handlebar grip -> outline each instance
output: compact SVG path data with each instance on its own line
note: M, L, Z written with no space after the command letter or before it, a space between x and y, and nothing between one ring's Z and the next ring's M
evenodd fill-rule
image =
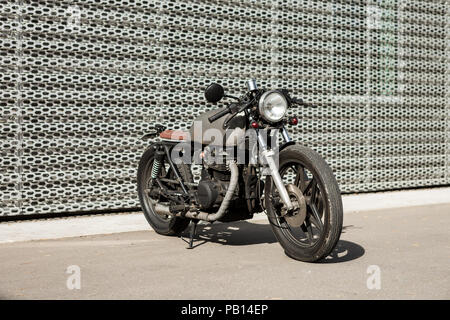
M315 108L318 106L304 102L303 99L299 98L294 98L290 100L292 101L292 102L296 104L301 105L305 107L310 107Z
M231 112L230 107L229 109L228 107L224 109L215 114L208 118L208 119L210 123L213 122Z
M296 104L300 105L304 105L304 103L303 99L299 98L292 98L291 101Z

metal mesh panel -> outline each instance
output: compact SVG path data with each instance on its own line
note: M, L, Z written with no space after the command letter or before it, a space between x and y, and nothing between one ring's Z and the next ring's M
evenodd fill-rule
M20 107L18 103L18 98L20 86L19 61L18 59L19 43L17 35L14 29L17 29L17 20L11 9L5 6L0 15L0 29L2 33L0 40L1 53L0 60L1 71L0 78L1 87L0 94L0 152L0 213L3 215L11 215L20 214L21 210L20 177L21 144L20 127Z
M232 94L243 93L247 78L256 78L261 87L289 88L295 96L317 104L318 109L299 109L289 111L300 116L301 122L292 132L292 137L320 152L333 167L344 193L450 184L450 24L450 5L448 1L388 0L376 1L246 0L160 1L96 0L74 1L20 1L1 1L0 25L1 75L0 108L1 156L0 207L1 215L30 214L138 207L135 178L138 159L147 145L138 139L158 122L176 129L186 128L196 115L213 107L204 102L203 88L212 81L220 82Z

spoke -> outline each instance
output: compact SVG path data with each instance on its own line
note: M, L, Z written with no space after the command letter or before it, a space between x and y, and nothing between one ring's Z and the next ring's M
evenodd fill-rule
M301 191L304 192L304 191L306 187L305 175L304 168L300 166L297 170L297 172L294 184L297 186L299 186Z
M311 187L311 203L314 204L316 200L317 190L317 184L315 179L313 179L314 182Z
M294 180L294 185L298 186L301 178L301 170L297 170L296 173L295 182ZM302 190L302 187L301 188Z
M311 202L309 206L313 214L314 220L317 223L315 223L318 229L321 231L323 230L323 224L321 220L320 216L315 204Z
M310 190L315 189L316 183L316 181L314 177L309 181L309 182L306 187L303 193L305 196Z
M305 222L304 222L306 226L307 232L306 232L308 240L309 240L310 244L313 244L313 236L314 236L311 224L309 220L305 220Z

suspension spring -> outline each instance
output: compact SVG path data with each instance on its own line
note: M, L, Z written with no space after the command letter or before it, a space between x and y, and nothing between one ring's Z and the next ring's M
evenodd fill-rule
M156 179L159 175L162 161L163 161L165 155L163 151L159 151L159 150L155 152L155 155L152 167L151 176L152 179Z
M161 163L156 159L155 159L153 163L151 174L151 178L153 179L156 179L158 177Z

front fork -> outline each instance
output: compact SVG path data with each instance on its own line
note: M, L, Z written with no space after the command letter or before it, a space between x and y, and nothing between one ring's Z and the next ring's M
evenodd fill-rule
M288 193L280 175L278 168L273 157L275 153L273 150L268 148L267 143L263 135L257 129L256 131L257 137L260 149L261 149L261 155L264 159L269 167L270 173L282 201L286 206L288 212L293 209L293 205L291 201ZM286 129L283 127L281 130L283 138L286 142L292 141L291 140Z

